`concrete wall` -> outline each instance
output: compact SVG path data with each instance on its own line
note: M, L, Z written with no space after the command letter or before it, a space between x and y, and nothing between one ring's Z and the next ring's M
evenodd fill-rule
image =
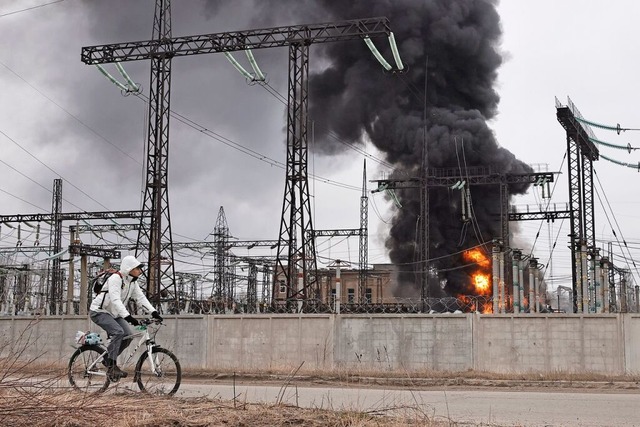
M157 341L177 354L185 369L236 370L249 371L294 369L303 364L301 371L319 370L410 371L458 371L473 370L503 373L534 372L589 372L620 375L640 373L640 314L579 315L574 314L501 315L457 314L437 315L271 315L167 316L166 326L158 334ZM0 317L0 357L9 353L12 342L15 348L24 348L22 358L40 357L44 361L66 363L73 350L73 338L77 330L99 330L84 316L53 316L40 318L18 317Z

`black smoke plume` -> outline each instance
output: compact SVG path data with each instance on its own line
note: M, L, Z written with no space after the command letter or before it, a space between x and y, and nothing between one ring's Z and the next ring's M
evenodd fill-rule
M321 56L326 67L314 73L310 81L310 118L316 122L316 140L324 141L324 151L331 154L342 147L326 134L331 131L344 140L360 143L366 135L386 156L386 160L394 165L393 177L420 176L423 163L425 88L426 92L428 167L463 169L467 167L485 167L501 173L527 173L533 170L499 145L486 122L496 115L499 98L494 86L502 59L499 49L501 29L495 0L336 0L292 1L256 2L256 24L284 25L385 16L389 18L406 70L403 74L382 74L382 68L362 42L325 44L312 54L312 62ZM440 188L430 190L430 258L442 258L434 265L443 271L430 287L431 296L474 294L467 271L450 269L463 263L460 257L446 257L500 236L500 202L498 186L475 186L471 189L474 221L462 221L460 191ZM399 295L419 295L414 271L418 248L417 224L420 202L418 190L397 191L402 208L396 211L386 244L392 262L398 265L401 273ZM385 39L377 39L376 44L388 61L393 64L391 52ZM510 186L511 194L523 193L527 186ZM298 21L277 22L284 17Z

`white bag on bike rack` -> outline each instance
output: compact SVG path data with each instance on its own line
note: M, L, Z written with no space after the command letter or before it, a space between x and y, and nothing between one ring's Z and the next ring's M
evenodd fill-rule
M86 333L81 331L77 331L75 336L75 340L78 344L82 345L85 343Z

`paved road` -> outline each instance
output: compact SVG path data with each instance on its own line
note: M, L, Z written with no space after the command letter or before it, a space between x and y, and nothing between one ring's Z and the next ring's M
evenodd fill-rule
M640 426L640 390L614 391L590 391L586 392L564 391L498 391L494 389L464 390L424 390L317 387L289 385L285 390L279 385L242 384L234 386L230 384L208 384L188 382L182 385L178 395L184 397L207 396L231 400L235 396L240 401L274 403L279 401L303 407L372 411L403 407L418 408L432 419L446 419L461 423L507 426Z

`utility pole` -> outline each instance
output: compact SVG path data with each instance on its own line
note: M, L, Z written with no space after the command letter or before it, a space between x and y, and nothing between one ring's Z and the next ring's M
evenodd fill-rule
M144 209L152 212L151 230L141 232L138 244L149 242L149 263L151 290L160 289L150 295L157 300L164 291L175 293L175 283L166 178L168 155L170 73L171 59L182 56L277 47L289 47L289 77L288 88L286 177L275 275L285 275L287 306L294 301L313 299L320 295L316 275L317 269L307 172L309 46L314 43L334 42L388 36L391 32L387 18L372 18L321 24L301 25L172 38L170 32L170 8L168 0L156 0L156 17L154 23L154 40L84 47L81 58L85 64L99 64L150 59L152 63L152 95L150 99L150 127L147 160L147 186ZM302 287L298 286L297 278L302 274ZM164 285L161 276L171 283Z

